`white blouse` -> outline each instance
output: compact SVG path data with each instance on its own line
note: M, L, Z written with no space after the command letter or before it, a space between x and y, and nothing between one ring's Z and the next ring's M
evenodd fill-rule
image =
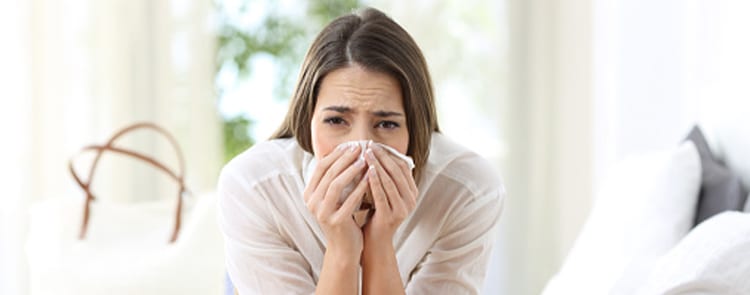
M257 144L230 161L222 170L218 185L219 199L219 223L225 237L227 266L228 273L240 294L313 294L321 271L326 245L326 239L314 216L308 210L303 199L304 183L303 172L314 156L299 147L295 139L276 139ZM438 132L432 135L430 155L418 184L419 194L416 209L402 223L393 238L400 273L407 294L478 294L482 285L494 240L494 233L502 208L505 191L498 175L488 162L476 154L452 142Z

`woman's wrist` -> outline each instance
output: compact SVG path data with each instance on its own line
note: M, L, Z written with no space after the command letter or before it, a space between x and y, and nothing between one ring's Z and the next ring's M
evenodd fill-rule
M365 237L364 241L364 245L362 253L363 259L369 258L373 258L382 257L385 255L395 255L395 250L391 239L379 238L369 238Z
M404 294L403 283L400 276L397 259L394 246L391 239L373 239L369 240L365 239L364 249L362 255L362 286L363 294Z
M316 294L356 294L359 284L358 280L359 276L359 264L361 255L361 251L354 251L343 248L339 248L334 245L329 245L325 252L323 264L321 271L319 280L316 287Z
M348 265L351 264L357 264L360 260L363 251L363 247L361 246L358 247L351 245L344 246L344 245L329 244L324 255L329 256L339 263Z
M381 246L392 245L393 237L395 233L395 229L388 229L384 227L378 227L374 225L367 224L363 229L363 247L367 249L367 246Z

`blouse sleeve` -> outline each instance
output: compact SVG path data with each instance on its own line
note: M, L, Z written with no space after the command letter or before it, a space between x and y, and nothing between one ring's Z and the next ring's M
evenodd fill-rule
M502 188L466 204L462 208L450 216L446 228L426 254L413 273L406 287L406 294L479 294L482 285L495 238L495 228L501 212L504 191Z
M229 276L239 294L314 294L315 286L308 264L300 253L290 246L279 233L276 224L270 212L267 197L260 192L269 190L251 186L225 169L220 177L218 186L219 200L219 224L224 234L226 254L226 265Z

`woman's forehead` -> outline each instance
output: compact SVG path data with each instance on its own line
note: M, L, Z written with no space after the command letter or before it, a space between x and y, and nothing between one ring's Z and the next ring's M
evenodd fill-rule
M396 97L390 96L353 96L349 95L339 96L323 96L321 95L318 100L316 107L316 111L331 111L341 113L358 113L362 112L375 113L392 113L403 114L404 108L400 96Z
M365 110L370 111L381 110L390 111L403 110L403 102L400 85L394 78L389 75L377 72L369 71L357 66L345 67L347 68L338 69L330 73L323 79L318 95L317 104L316 109L321 110L333 107L347 108L353 111Z

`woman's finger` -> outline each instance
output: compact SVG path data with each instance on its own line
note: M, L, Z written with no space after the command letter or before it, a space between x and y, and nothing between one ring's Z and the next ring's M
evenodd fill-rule
M394 180L390 175L384 168L380 161L369 151L367 156L371 162L376 171L383 190L390 207L394 211L401 211L405 205L402 199L402 194L400 193Z
M399 198L407 197L413 193L412 189L409 182L413 182L413 178L410 173L405 172L398 163L404 161L397 159L387 151L377 145L373 145L370 149L367 150L366 155L370 161L377 161L383 170L383 176L388 175L389 177L383 177L383 181L381 181L386 192L390 195L398 196ZM395 194L392 194L389 190L388 182L393 183L393 187L397 190Z
M360 149L358 145L352 145L345 149L345 153L338 158L333 160L333 164L332 162L321 178L320 182L318 183L318 187L328 187L333 180L346 169L352 165L357 159L360 154ZM328 161L328 158L324 159Z
M358 146L342 143L336 147L333 151L323 157L318 163L309 182L313 187L317 187L330 168L336 163L344 157L350 154L354 154L360 148Z
M366 173L365 175L359 182L353 191L349 194L344 202L338 210L339 214L352 215L359 207L368 187L368 177Z
M405 178L410 176L411 174L406 163L402 160L393 155L388 151L381 147L377 144L372 144L368 150L370 152L374 154L391 177L396 178ZM402 165L405 169L402 169Z
M365 164L365 160L359 159L354 164L349 166L341 173L333 179L327 187L325 194L325 196L322 201L322 209L326 212L332 212L337 210L339 206L339 201L345 187L352 183L356 177L362 174Z
M391 209L381 183L380 177L375 166L371 164L368 169L367 176L373 200L375 206L375 210L381 210L384 212L391 212Z
M340 151L341 153L336 154L332 153L328 155L323 159L321 161L322 164L317 167L315 173L322 173L317 183L309 182L306 189L312 189L309 199L305 201L308 203L312 202L316 203L321 201L324 197L327 191L331 181L337 177L343 170L350 166L357 158L359 154L359 146L350 146ZM345 146L347 145L341 145L338 147Z
M305 202L308 202L310 197L315 189L317 188L323 176L334 161L339 158L346 153L347 145L341 144L333 151L321 159L317 164L309 181L306 186L304 194Z

